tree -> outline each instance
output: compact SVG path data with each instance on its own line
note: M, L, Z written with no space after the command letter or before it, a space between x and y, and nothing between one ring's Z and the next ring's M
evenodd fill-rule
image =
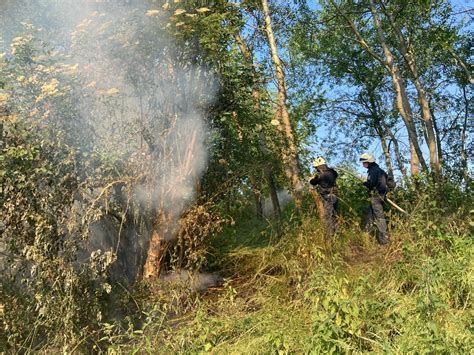
M396 21L393 13L397 12L399 17L406 22L410 20L400 16L400 10L392 9L393 1L389 4L383 0L380 0L383 12L389 20L390 26L393 30L396 36L397 42L397 46L411 75L413 81L417 92L418 100L421 110L421 114L426 131L426 136L430 157L430 161L432 169L439 180L441 172L441 165L437 151L438 147L436 140L434 124L429 103L424 85L422 84L417 61L417 56L412 45L414 36L413 31L403 31L412 39L409 43L402 32L403 28ZM370 5L371 10L378 32L381 28L378 10L373 0L371 0ZM421 3L421 9L416 9L416 14L430 13L432 4L427 6Z
M386 144L391 132L391 140L395 138L391 130L398 120L398 115L393 116L387 106L391 101L392 94L387 86L386 70L379 62L353 42L338 39L342 34L334 27L326 23L316 24L310 20L312 16L311 12L305 12L301 17L297 25L293 31L291 44L294 58L301 52L303 65L308 62L316 62L319 70L328 86L334 86L335 90L328 93L326 106L329 118L323 118L320 124L330 127L339 126L348 142L343 145L349 150L354 149L360 150L366 149L373 137L379 139L388 169L392 173L391 154L390 150L391 144ZM398 141L395 139L394 150L401 163ZM402 162L401 170L404 175L404 167ZM342 150L341 154L347 154L346 150Z
M419 161L424 169L427 170L427 165L423 157L419 142L410 102L408 96L405 84L395 57L387 44L378 13L375 8L371 0L369 8L372 14L372 19L377 41L382 48L383 54L379 55L376 50L369 43L364 37L357 27L354 21L343 7L332 0L330 2L341 16L353 34L353 39L356 43L376 60L384 66L391 77L393 89L396 95L396 99L397 107L404 122L407 130L411 146L413 147L412 152L412 173L417 173L416 163Z
M252 85L252 95L254 102L255 111L263 118L260 100L261 100L261 88L259 84L258 74L257 73L253 61L253 57L247 46L238 32L234 36L241 52L252 75L253 84ZM269 191L273 207L274 214L277 216L281 216L281 211L273 175L271 164L265 163L263 170L263 172ZM262 125L262 128L259 134L259 149L264 158L269 156L269 151L266 142L265 132Z
M267 0L262 0L262 5L265 23L265 30L270 48L272 61L275 69L275 73L278 85L278 107L279 111L278 118L282 123L285 132L284 139L286 149L283 153L285 172L290 184L295 201L296 206L299 210L301 206L300 182L296 143L290 118L286 102L287 98L287 93L284 70L279 55L272 27L270 12Z

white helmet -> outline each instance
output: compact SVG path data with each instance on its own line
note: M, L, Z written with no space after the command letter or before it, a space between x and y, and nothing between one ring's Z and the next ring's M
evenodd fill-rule
M359 161L363 162L374 163L375 161L375 160L374 156L370 153L364 153L360 156Z
M314 158L313 165L315 167L319 166L325 164L326 164L326 160L324 158L320 157L319 157L315 159Z

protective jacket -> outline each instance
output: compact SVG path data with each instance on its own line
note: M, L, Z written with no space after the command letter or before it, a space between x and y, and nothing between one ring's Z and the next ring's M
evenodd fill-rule
M319 192L322 194L327 194L331 193L332 188L336 186L336 181L338 174L334 169L330 168L325 164L316 167L317 174L310 180L310 184L314 186L319 185Z
M328 168L326 164L321 164L316 167L316 174L309 182L314 186L318 185L318 190L323 202L324 212L327 231L330 235L334 235L337 229L337 224L336 211L338 199L334 190L338 174L334 169Z
M387 193L386 174L378 165L377 163L369 163L367 181L363 183L368 189L370 191L376 191L383 195Z

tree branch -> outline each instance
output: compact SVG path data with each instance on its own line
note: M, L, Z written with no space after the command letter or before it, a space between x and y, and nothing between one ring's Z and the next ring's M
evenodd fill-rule
M357 38L356 42L358 42L361 46L363 48L375 59L385 66L386 66L386 64L385 60L374 51L368 44L358 30L353 22L343 10L336 4L334 0L330 0L331 4L335 7L337 12L344 18Z

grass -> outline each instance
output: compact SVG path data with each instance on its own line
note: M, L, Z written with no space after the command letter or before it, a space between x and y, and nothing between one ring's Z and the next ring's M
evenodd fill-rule
M387 211L392 240L389 246L379 246L374 236L362 232L359 223L363 213L362 208L340 210L340 227L336 237L328 238L313 209L305 208L303 214L295 214L291 208L286 209L282 221L257 219L251 212L241 211L240 217L210 241L208 262L206 272L218 272L224 279L224 284L201 293L193 291L187 284L167 284L155 281L139 283L132 291L123 287L110 298L102 301L112 309L98 328L84 329L79 340L59 346L66 352L108 352L112 354L154 353L257 353L470 353L474 350L472 292L474 288L474 244L468 220L464 219L466 208L456 207L449 210L417 204L408 217L391 211ZM51 352L53 347L46 345L44 351Z
M344 353L384 352L389 353L468 353L474 349L472 321L473 317L472 296L474 271L472 257L474 250L472 239L468 234L441 234L435 237L418 236L407 223L396 223L399 227L392 230L392 243L387 248L377 245L374 238L356 230L355 223L347 222L334 240L326 240L317 219L309 214L277 226L254 219L241 221L227 230L212 243L214 252L211 264L212 270L221 270L226 281L222 287L214 288L194 297L194 304L182 312L179 319L166 322L160 327L151 326L125 343L112 346L113 352L154 352L157 348L166 353L279 353L323 352Z

